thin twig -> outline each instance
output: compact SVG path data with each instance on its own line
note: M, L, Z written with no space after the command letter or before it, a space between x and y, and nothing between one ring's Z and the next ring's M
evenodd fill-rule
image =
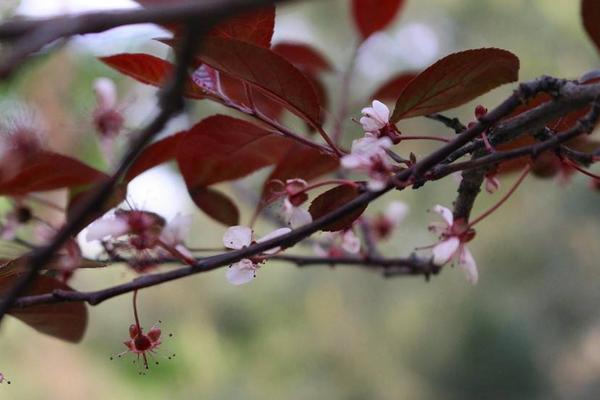
M437 121L441 123L447 127L454 130L456 134L460 134L467 129L465 125L461 123L459 119L455 117L454 118L448 117L438 113L433 114L426 115L426 119L427 118Z

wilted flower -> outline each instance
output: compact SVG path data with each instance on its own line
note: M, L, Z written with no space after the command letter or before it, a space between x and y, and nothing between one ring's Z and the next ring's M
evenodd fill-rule
M231 265L227 270L226 277L229 282L235 285L239 285L247 283L256 277L256 272L260 267L260 263L264 262L266 258L265 255L271 255L280 251L280 247L269 249L258 255L250 258L245 258ZM253 232L251 228L237 225L228 228L223 237L223 243L226 248L235 250L239 250L254 243L264 242L269 240L286 234L290 232L291 228L280 228L255 241L253 239Z
M437 265L443 265L452 262L456 262L464 271L467 277L467 280L474 284L478 281L478 270L474 258L465 244L474 238L475 232L461 221L455 221L451 210L437 204L432 210L442 217L443 222L430 224L429 229L440 237L440 242L433 246L433 262Z

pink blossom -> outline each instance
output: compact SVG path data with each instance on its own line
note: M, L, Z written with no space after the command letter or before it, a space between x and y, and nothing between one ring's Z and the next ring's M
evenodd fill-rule
M308 224L312 222L312 217L310 213L306 210L300 207L295 206L288 198L285 198L283 204L283 209L285 217L288 223L293 230L301 226Z
M313 250L317 256L324 257L339 257L348 254L354 255L360 253L361 242L352 229L345 230L332 232L324 232L322 241L313 245Z
M280 247L275 247L251 258L244 258L237 262L232 264L228 269L226 273L227 280L234 285L241 285L249 282L256 277L256 272L260 267L260 263L264 262L266 255L271 255L280 251ZM253 239L253 232L251 228L237 225L228 228L223 237L223 243L226 248L237 250L247 247L254 243L264 242L291 232L291 228L280 228L270 233L255 241Z
M430 224L429 229L440 237L440 242L433 246L433 262L437 265L443 265L451 262L455 262L462 268L466 275L468 281L474 284L478 281L478 272L476 263L471 253L465 244L469 241L472 240L475 234L473 230L459 221L455 221L451 210L440 205L436 205L432 210L442 217L443 222L435 223Z
M390 112L387 106L378 100L374 100L371 107L366 107L361 110L363 117L359 120L365 132L369 132L376 136L379 136L379 131L383 129L388 125L389 121Z
M143 241L148 247L152 247L155 243L163 229L165 222L163 218L157 214L148 211L128 210L117 210L113 215L101 218L89 225L87 229L86 240L90 241L104 239L115 239L128 234L137 236L144 239ZM135 243L141 244L139 240Z
M383 189L387 184L391 173L394 169L390 158L385 150L392 146L392 142L388 137L376 138L370 135L353 141L351 153L345 156L341 159L341 164L343 168L367 173L370 179L367 184L368 189L374 191Z

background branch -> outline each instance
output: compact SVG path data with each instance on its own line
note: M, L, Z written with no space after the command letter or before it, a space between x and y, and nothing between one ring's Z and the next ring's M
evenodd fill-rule
M12 49L0 63L0 78L7 78L32 54L48 44L60 39L80 34L97 33L121 26L143 23L153 23L162 24L176 22L193 22L196 27L203 29L207 29L220 19L254 8L274 3L277 0L203 0L199 1L165 3L146 7L128 10L115 10L85 13L47 18L10 21L0 25L0 41L12 41Z

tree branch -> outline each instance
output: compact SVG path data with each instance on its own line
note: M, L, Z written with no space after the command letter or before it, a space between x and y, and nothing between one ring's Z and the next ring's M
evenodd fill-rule
M149 7L127 10L114 10L98 12L92 12L48 18L10 21L0 25L0 40L13 41L12 50L0 64L0 78L7 78L32 54L48 44L60 39L80 34L97 33L120 26L144 23L154 23L161 24L177 22L185 23L193 21L196 26L205 29L215 22L228 16L258 7L274 3L277 0L203 0L199 1L165 3Z
M547 77L543 77L532 82L524 83L507 99L481 119L478 123L469 128L446 145L435 151L412 166L398 173L393 180L382 190L373 192L367 191L342 206L320 218L289 233L267 241L256 243L241 249L205 258L190 266L167 272L143 276L132 281L101 291L88 293L57 291L52 294L44 295L66 301L85 301L93 305L115 296L188 276L213 270L262 253L266 250L276 247L289 248L323 227L349 214L397 187L397 182L407 182L403 187L408 186L408 182L422 177L438 164L444 162L448 156L477 137L485 130L496 124L512 112L522 102L543 91L551 91L556 97L551 102L546 103L501 124L504 133L519 134L539 128L548 122L567 113L590 103L600 96L600 84L583 85ZM548 141L538 144L534 152L548 149L581 133L571 131ZM592 114L578 125L579 129L590 130L598 116L600 108L595 101ZM390 270L386 275L405 274L411 269L403 266L394 271ZM487 165L479 161L487 157L470 161L477 167ZM486 157L497 156L497 153Z
M413 255L407 258L394 258L388 259L379 257L357 258L341 257L331 258L323 257L287 256L273 256L270 259L294 264L299 267L316 266L354 266L365 269L382 272L385 277L400 276L424 276L427 280L432 275L440 273L441 267L433 264L431 258L423 258ZM128 283L96 291L87 292L56 290L51 293L21 297L13 305L18 308L24 308L42 304L51 304L67 302L86 302L91 305L97 305L103 301L127 292L135 291L145 287L152 286L162 282L155 279L157 274L143 276ZM169 272L173 275L177 275L180 278L195 273L186 268ZM206 272L212 269L205 269L198 272Z

